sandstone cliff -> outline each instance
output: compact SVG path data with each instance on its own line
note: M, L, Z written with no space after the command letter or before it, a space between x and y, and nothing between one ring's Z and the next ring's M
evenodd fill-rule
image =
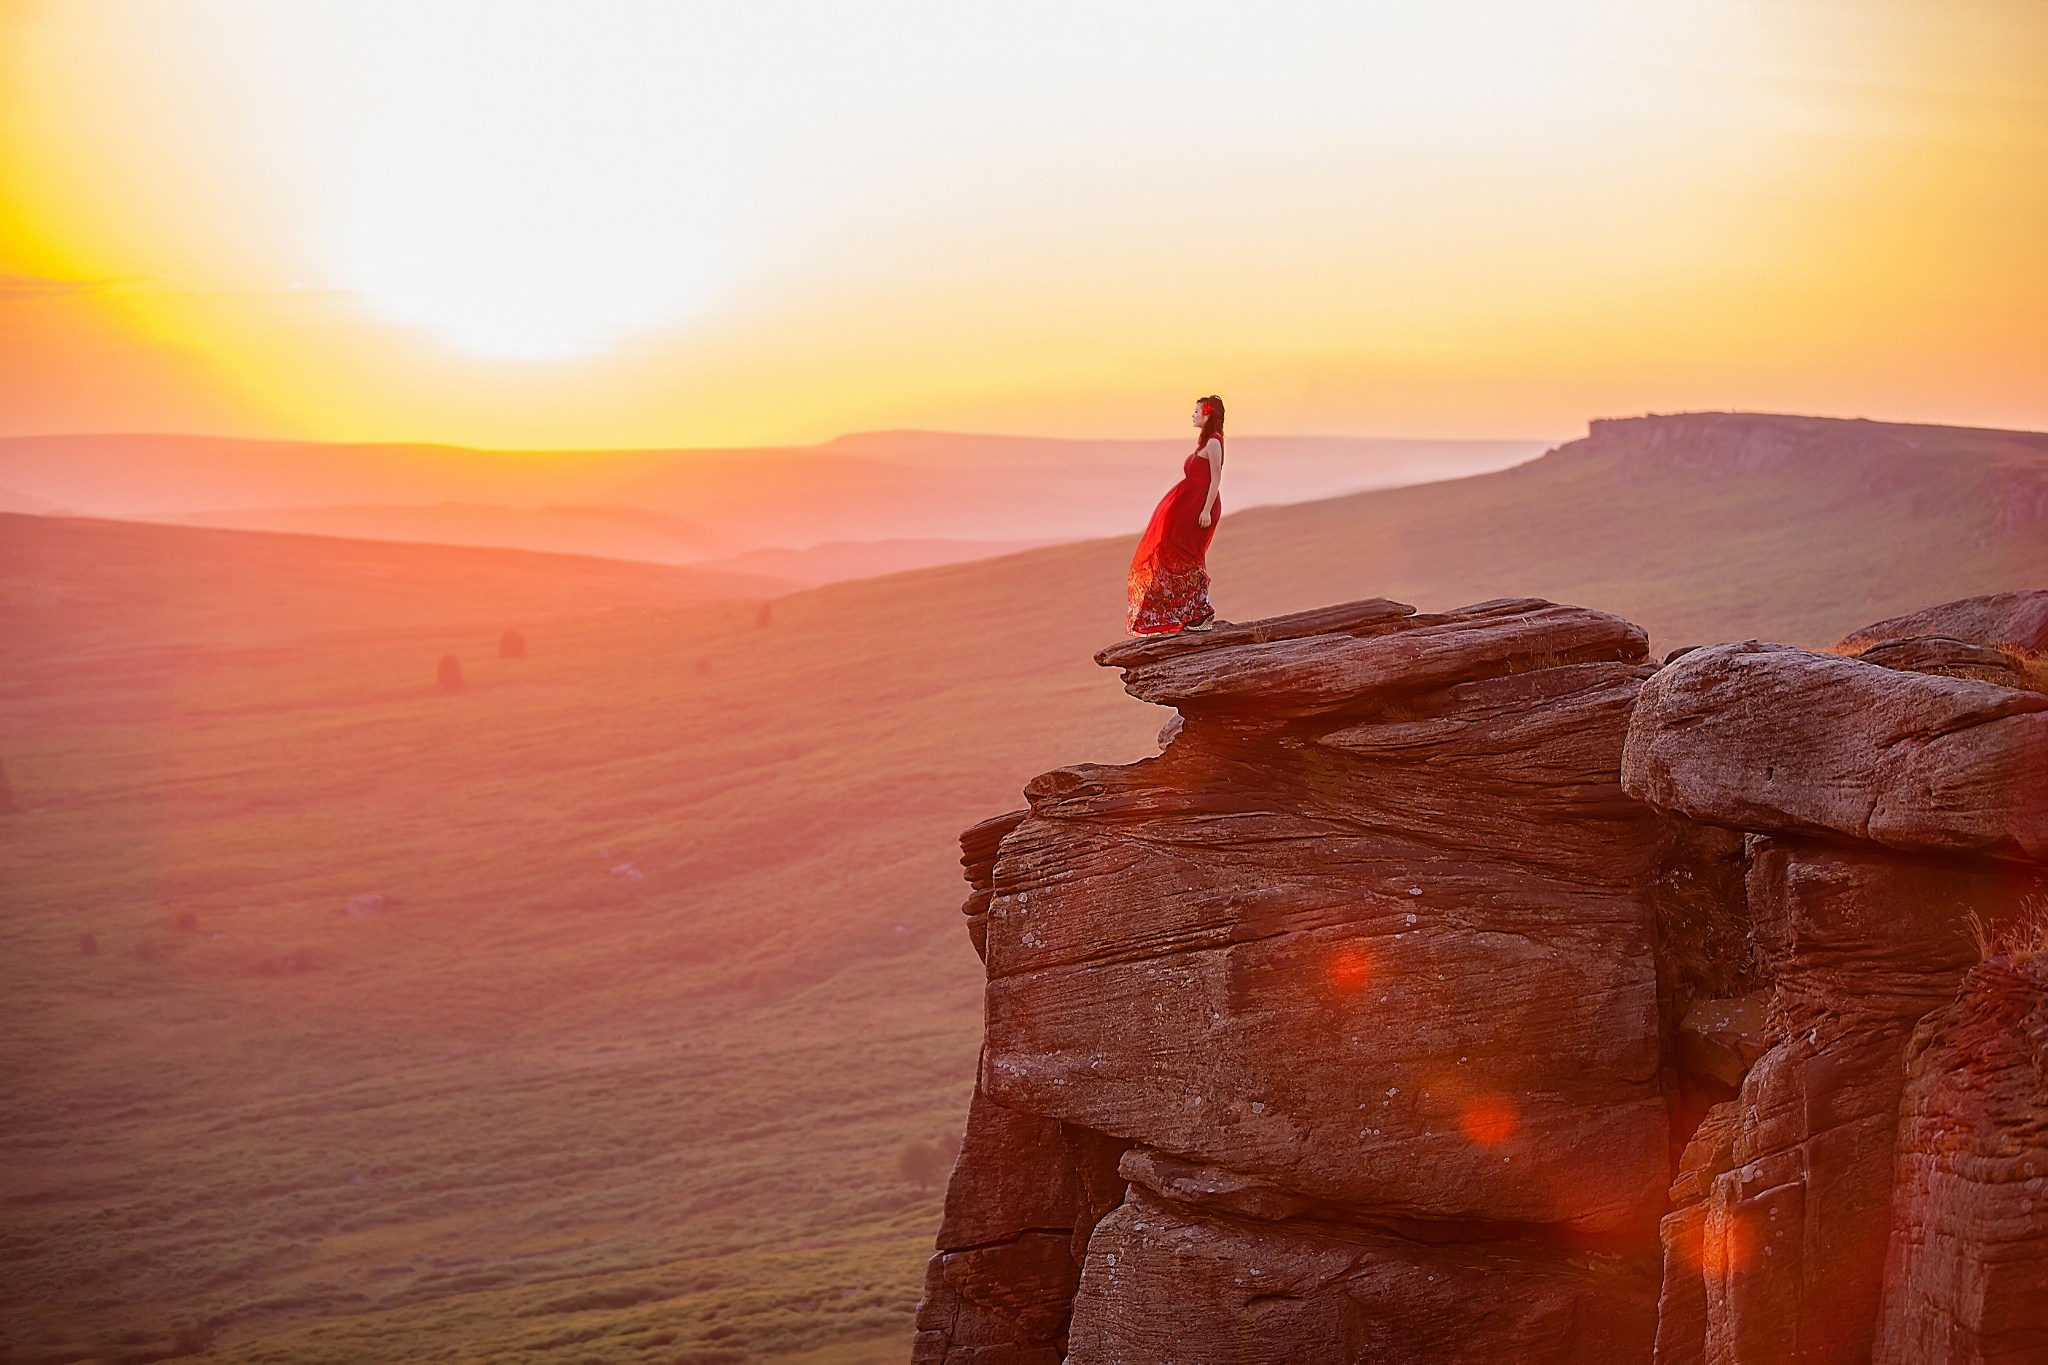
M2026 982L2004 981L2004 1003L1984 999L1989 976L1957 998L1966 971L2048 895L2048 708L2035 655L2048 592L1955 603L1851 634L1852 659L1746 642L1688 652L1647 683L1632 720L1622 776L1631 795L1688 817L1750 831L1746 860L1755 945L1775 983L1767 1018L1768 1049L1686 1152L1664 1229L1666 1257L1658 1361L1742 1364L2048 1360L2043 1231L2011 1240L2040 1194L2016 1162L1949 1163L1957 1144L2011 1142L2015 1099L1972 1107L1981 1072L2008 1062L1977 1015L2009 1016ZM1952 1033L1912 1043L1921 1020L1944 1007ZM2040 1049L2033 1079L2008 1078L2017 1096L2041 1095ZM2017 1126L2039 1132L2039 1108Z
M1134 695L1178 710L1156 759L1054 770L1028 785L1028 806L963 835L969 931L987 966L986 1036L976 1092L919 1314L915 1361L1023 1365L1206 1362L2014 1360L2044 1342L2022 1286L2048 1253L2048 1195L2034 1193L2048 1050L2038 966L2022 951L1971 969L2048 881L2048 707L2036 655L2046 593L1887 622L1844 643L1854 658L1745 643L1691 651L1659 668L1640 628L1601 612L1518 599L1431 615L1379 600L1103 650Z

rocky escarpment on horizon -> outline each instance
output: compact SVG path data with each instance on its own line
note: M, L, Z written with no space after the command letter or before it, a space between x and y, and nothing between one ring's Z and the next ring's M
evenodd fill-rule
M1623 476L1653 468L1684 472L1712 483L1794 467L1826 478L1842 497L1906 495L1921 516L1958 499L1968 500L1983 517L1979 524L1996 535L2029 535L2048 518L2048 434L1744 412L1693 412L1592 420L1587 437L1561 447L1554 455L1586 460L1617 459Z
M1032 1365L1236 1361L2020 1361L2048 1347L2037 1273L2048 1259L2048 1163L2038 1102L2048 1093L2048 943L2028 947L2026 906L2048 891L2048 688L2035 643L2048 593L1956 604L1857 633L1833 656L1758 644L1706 647L1657 666L1638 627L1600 611L1518 599L1430 615L1378 600L1103 650L1133 695L1177 709L1156 759L1055 769L1027 786L1027 804L964 835L968 929L987 966L986 1039L969 1123L919 1312L915 1362Z

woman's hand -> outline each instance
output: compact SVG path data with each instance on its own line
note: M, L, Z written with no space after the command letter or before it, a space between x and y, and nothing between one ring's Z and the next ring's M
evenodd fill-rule
M1213 517L1209 511L1205 510L1198 516L1198 526L1204 529L1209 528L1212 524Z

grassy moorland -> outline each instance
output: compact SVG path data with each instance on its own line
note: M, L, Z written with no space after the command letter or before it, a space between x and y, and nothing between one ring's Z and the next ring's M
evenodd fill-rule
M761 600L772 586L602 560L0 516L0 748L15 808L0 816L0 1200L0 1359L145 1360L213 1333L212 1358L239 1362L900 1360L938 1201L898 1173L902 1148L958 1129L979 1036L978 970L958 925L953 836L1048 765L1145 753L1162 715L1127 699L1087 655L1119 632L1124 542L1090 542ZM2048 536L2025 500L2048 455L2027 441L1935 434L1913 459L1894 452L1734 472L1583 446L1504 474L1230 516L1216 554L1219 608L1240 618L1368 594L1435 606L1528 593L1615 609L1649 625L1659 647L1748 634L1820 645L1862 622L1956 595L2048 582ZM461 689L436 687L436 660L461 659ZM504 629L524 632L525 658L497 656Z
M1127 752L1148 725L1113 687L1092 697L1093 728L1006 726L1001 642L977 661L930 622L883 641L824 602L704 603L696 581L655 570L629 595L607 561L552 560L527 582L484 580L496 552L462 551L460 572L431 576L406 548L39 519L8 527L7 600L64 592L8 650L0 747L19 809L4 819L6 1037L4 1340L19 1359L148 1354L183 1327L224 1315L218 1352L246 1360L720 1359L830 1347L898 1354L937 1202L898 1175L902 1147L957 1130L972 1065L979 1004L950 844L966 813L1002 806L1059 741ZM357 609L328 595L325 571L286 574L271 555L325 556L401 554L364 580ZM452 651L464 665L460 692L435 687L436 659ZM389 898L372 918L342 913L353 895ZM496 655L507 625L526 635L524 659ZM1067 660L1093 686L1084 627Z

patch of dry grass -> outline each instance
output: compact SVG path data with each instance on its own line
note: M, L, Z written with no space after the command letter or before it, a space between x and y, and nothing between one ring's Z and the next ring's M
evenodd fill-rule
M2026 688L2037 692L2048 693L2048 657L2010 644L2000 646L2020 671Z
M1981 960L2001 959L2016 967L2023 967L2048 960L2048 896L2032 896L2024 899L2014 916L1995 925L1988 923L1975 912L1968 914L1967 924Z

